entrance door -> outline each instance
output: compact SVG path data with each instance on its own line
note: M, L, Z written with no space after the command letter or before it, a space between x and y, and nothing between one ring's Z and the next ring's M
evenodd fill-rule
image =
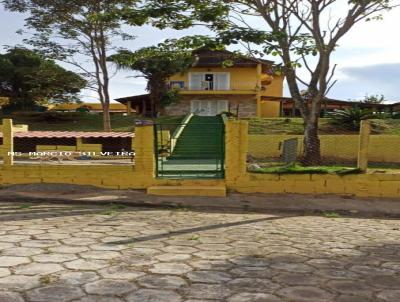
M215 116L219 114L220 113L228 111L228 101L226 100L193 100L191 101L191 105L190 112L200 116Z

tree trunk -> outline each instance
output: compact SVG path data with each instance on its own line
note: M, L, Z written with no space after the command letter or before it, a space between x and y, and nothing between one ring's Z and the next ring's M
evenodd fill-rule
M156 100L154 99L152 99L151 104L151 110L152 118L156 118L157 117L156 104Z
M317 113L313 112L314 116L312 116L312 115L305 119L304 143L304 147L303 154L301 161L302 164L306 166L316 166L321 165L320 141L318 133L318 117L315 116Z
M103 127L104 131L108 132L112 131L110 119L110 111L109 113L110 105L109 85L109 81L107 73L107 67L105 66L101 69L103 69L103 79L102 92L104 100L102 104L103 110Z
M102 88L104 97L103 112L103 121L104 131L111 132L110 111L109 113L110 103L110 99L109 88L110 80L108 71L107 60L106 38L102 27L100 27L99 42L99 57L100 61L99 62L102 73L103 83Z
M104 103L103 106L103 127L104 131L109 132L111 132L112 129L111 128L110 116L109 109L109 103Z

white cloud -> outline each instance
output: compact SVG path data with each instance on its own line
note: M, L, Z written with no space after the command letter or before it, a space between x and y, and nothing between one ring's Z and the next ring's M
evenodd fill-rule
M363 98L367 94L382 94L390 101L399 101L400 99L399 81L400 75L400 63L394 63L392 64L379 64L357 67L351 67L343 68L341 72L343 76L342 80L340 80L335 88L335 96L346 99L350 98L359 99Z

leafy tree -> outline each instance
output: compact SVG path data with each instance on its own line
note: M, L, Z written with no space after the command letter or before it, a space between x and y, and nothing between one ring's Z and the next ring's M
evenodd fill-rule
M131 26L139 26L148 23L159 28L172 27L178 29L187 28L199 21L203 24L208 24L213 27L221 27L222 21L218 19L218 14L223 13L224 7L218 0L205 0L201 2L193 1L180 1L179 5L171 5L170 0L148 0L144 1L134 0L73 0L69 1L61 0L2 0L6 9L30 14L25 23L26 28L35 30L34 38L25 40L47 54L66 61L79 68L88 79L91 86L97 93L103 108L103 124L106 131L111 130L109 114L109 106L110 102L109 85L111 76L106 59L114 48L111 40L118 39L129 39L134 38L122 30L123 20ZM80 58L85 57L92 63L90 69ZM168 3L168 8L163 4ZM194 9L190 9L193 5Z
M380 13L397 5L396 1L384 0L352 0L348 1L330 0L307 0L303 1L293 0L233 0L228 2L231 10L230 28L220 34L221 40L226 43L244 43L252 53L259 55L269 54L279 57L282 63L278 66L286 77L290 93L301 113L305 125L304 136L304 150L302 162L306 165L317 165L321 163L320 142L318 134L318 126L321 107L324 99L334 84L334 73L337 65L332 65L332 53L336 50L341 39L359 22L382 18ZM311 98L311 106L307 105L307 100L300 92L307 89L307 97ZM307 75L303 77L300 76L300 66ZM258 20L257 27L252 24L253 19ZM253 47L254 43L259 47Z
M307 0L303 1L291 0L232 0L231 5L231 11L235 18L231 18L231 29L222 34L222 39L228 42L239 42L254 43L262 47L262 51L254 51L253 46L248 49L257 54L271 54L280 58L282 63L280 67L286 77L290 92L304 120L304 142L303 165L317 165L321 163L320 141L318 135L318 125L322 102L335 83L333 79L336 65L332 65L331 55L337 49L339 41L358 23L362 21L380 18L380 13L391 8L396 5L395 1L383 0L352 0L348 1L328 0ZM246 17L250 15L259 20L262 30L256 29L248 23ZM304 87L307 91L307 97L311 98L311 106L301 92ZM305 77L301 77L299 71L300 67L309 74Z
M9 99L8 104L4 104L3 108L30 110L36 106L49 102L69 102L77 100L77 95L86 85L86 81L81 77L73 72L68 71L56 64L53 60L45 59L40 55L30 50L21 48L8 49L7 53L0 55L0 95Z
M4 8L14 11L29 13L29 15L25 20L25 27L35 31L33 37L25 41L50 56L67 62L78 68L88 80L91 89L96 91L103 108L103 122L105 131L111 131L109 111L110 98L109 87L111 75L106 60L109 52L113 49L112 40L118 38L126 39L133 38L121 30L120 14L124 7L135 7L138 1L134 0L75 0L71 1L59 0L3 0ZM131 20L131 24L140 25L145 21L145 17L137 14L135 21Z
M153 118L158 111L170 103L177 100L178 97L176 91L169 89L166 84L168 78L175 74L186 70L194 63L195 59L192 55L192 50L208 44L208 47L217 47L210 38L199 36L193 37L188 37L177 40L177 39L168 40L155 46L142 48L136 51L132 52L128 50L120 50L117 54L110 57L109 60L115 63L121 68L140 72L143 77L148 80L147 89L150 93L151 111Z
M145 0L140 8L134 7L126 7L120 11L121 16L129 25L137 25L137 20L145 18L148 23L160 29L173 28L178 30L190 28L190 27L199 25L207 27L214 30L221 30L227 27L228 21L226 17L229 13L229 6L225 3L228 1L214 0Z
M319 117L323 101L334 84L334 73L337 65L331 65L331 56L341 40L357 23L381 18L381 12L388 10L396 6L399 0L351 0L347 1L331 0L231 0L227 1L199 0L165 0L153 2L149 5L151 11L164 15L158 26L171 26L175 28L183 28L194 25L199 21L212 24L211 28L218 32L219 41L225 44L240 43L246 47L250 53L258 56L271 55L279 57L281 62L276 68L277 73L285 73L290 92L303 117L305 127L304 134L304 143L303 164L308 165L320 164L321 160L320 143L318 132ZM308 75L300 78L300 71L301 66ZM302 95L301 90L307 90L307 96ZM311 98L311 106L308 105L307 98ZM129 23L129 13L124 16Z
M387 101L384 96L385 95L369 95L367 94L361 102L363 103L372 104L381 104Z

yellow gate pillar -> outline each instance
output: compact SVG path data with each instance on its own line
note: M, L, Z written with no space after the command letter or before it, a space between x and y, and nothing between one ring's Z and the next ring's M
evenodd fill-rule
M361 121L359 139L358 160L358 169L363 172L366 172L368 167L368 149L369 145L370 129L370 122L366 120L362 120L364 121Z
M248 121L232 120L228 120L225 125L225 176L227 183L231 182L235 182L238 178L245 175L247 167L246 165L248 144Z
M146 123L142 122L135 125L134 149L135 151L135 171L154 177L155 173L155 161L154 138L154 125L151 123Z
M13 165L13 154L14 150L13 145L13 123L12 119L3 119L2 121L3 143L2 147L3 157L3 163L5 166L9 166Z

